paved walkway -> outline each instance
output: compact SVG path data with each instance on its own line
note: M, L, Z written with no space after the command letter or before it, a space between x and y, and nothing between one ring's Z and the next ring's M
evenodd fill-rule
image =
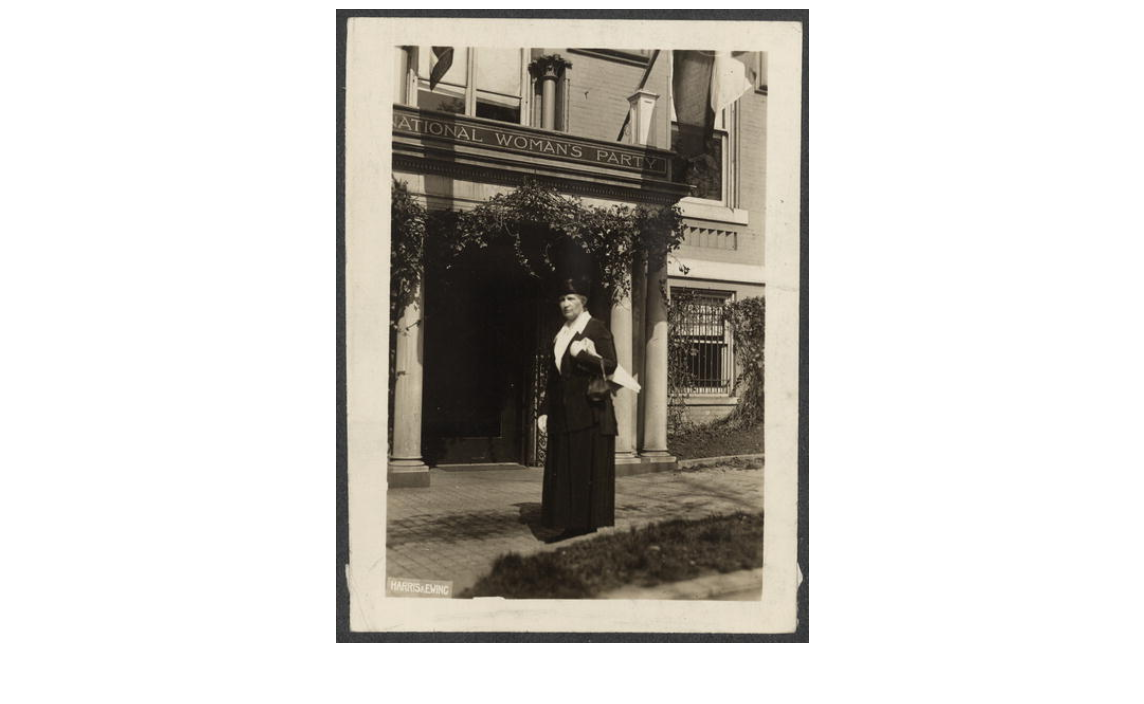
M594 537L590 535L550 544L542 542L551 532L539 526L542 469L501 469L449 471L432 468L430 488L389 490L388 497L387 575L397 578L453 581L456 594L487 573L496 557L509 551L525 555L557 548ZM616 480L616 527L602 529L595 535L674 518L696 518L719 513L762 510L762 470L724 466L622 477Z

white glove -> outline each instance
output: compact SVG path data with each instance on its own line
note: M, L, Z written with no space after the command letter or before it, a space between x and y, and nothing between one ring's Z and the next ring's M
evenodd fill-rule
M581 351L586 350L593 355L597 354L593 341L588 338L584 338L584 339L572 342L570 346L570 351L573 356L577 356Z
M537 420L537 425L540 432L546 434L547 420L547 415L541 415Z

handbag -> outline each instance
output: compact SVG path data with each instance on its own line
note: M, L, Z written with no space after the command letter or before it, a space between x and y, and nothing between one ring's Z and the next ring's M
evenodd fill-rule
M603 401L610 395L610 387L606 377L602 355L600 358L600 369L601 375L598 377L593 376L590 380L587 390L587 395L589 400L597 402Z

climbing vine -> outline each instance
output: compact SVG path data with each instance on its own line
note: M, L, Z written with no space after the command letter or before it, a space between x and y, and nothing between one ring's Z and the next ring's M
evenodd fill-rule
M666 254L678 248L683 239L682 216L677 206L658 207L615 205L607 208L585 204L578 198L559 193L553 185L531 179L511 192L496 195L468 212L438 211L430 214L409 194L405 183L393 181L393 238L391 270L395 321L414 295L421 281L425 256L434 258L448 268L458 264L458 256L471 249L482 249L499 242L508 243L521 269L532 278L546 279L557 272L560 252L570 248L581 251L591 259L597 279L615 300L630 293L630 272L636 257L642 253Z
M728 416L709 425L708 430L730 430L756 427L764 418L764 385L765 301L764 297L752 297L723 305L721 317L731 332L738 372L733 381L731 394L738 397L738 403ZM677 291L672 297L667 309L670 330L668 350L668 430L673 435L695 430L698 426L688 417L686 401L694 384L692 357L699 353L694 338L675 333L685 321L696 319L695 298L684 291Z
M391 321L395 326L405 308L414 300L423 275L423 259L426 231L426 214L424 208L411 196L405 183L394 180L392 188L391 229L391 278L390 283Z
M682 433L692 428L694 424L688 415L686 401L695 382L691 358L698 354L698 347L693 338L676 333L685 321L695 319L696 305L695 298L683 291L678 291L670 300L667 306L667 319L669 331L668 340L668 428L670 434Z
M683 237L682 214L677 206L656 207L616 205L605 207L586 205L578 198L560 193L553 185L531 179L512 191L495 196L465 212L446 210L429 212L409 192L405 183L394 180L392 186L391 313L395 333L404 308L413 302L422 283L427 256L447 268L460 265L463 252L507 243L518 265L530 277L546 281L559 270L561 253L571 249L584 253L592 263L595 276L614 301L630 293L630 273L637 258L653 263L680 247ZM762 297L744 299L724 307L723 316L732 333L738 371L732 387L740 401L731 415L717 425L725 429L752 426L763 420L763 361L765 301ZM690 357L697 353L687 336L669 334L669 425L674 433L693 427L687 417L685 399L692 385ZM684 295L667 301L668 329L675 330L679 321L687 319L694 302ZM660 290L666 301L668 291Z
M728 420L732 424L740 427L752 426L764 420L764 361L766 305L764 297L751 297L726 305L723 312L724 320L731 330L739 371L735 378L733 394L739 395L739 402Z

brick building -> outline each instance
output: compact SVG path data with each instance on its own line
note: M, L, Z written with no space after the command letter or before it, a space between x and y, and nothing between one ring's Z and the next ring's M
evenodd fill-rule
M618 474L657 470L675 463L667 443L667 313L655 283L665 280L672 296L693 295L692 315L670 333L689 337L696 349L687 409L697 420L725 416L737 403L731 393L736 361L731 337L715 312L724 302L765 294L764 223L767 100L765 54L738 54L755 85L715 117L714 134L701 158L682 161L674 150L679 133L673 120L671 52L560 48L491 49L458 47L396 47L393 146L393 173L427 209L468 210L496 195L512 191L527 178L540 179L590 205L679 205L685 217L685 242L666 260L632 271L632 296L618 304L593 295L588 308L614 332L620 361L644 386L639 395L623 389L615 397L620 430L616 445ZM428 464L539 463L544 443L534 425L537 393L536 354L551 337L550 323L559 324L554 305L510 277L488 275L488 264L442 272L429 262L419 299L406 308L395 337L394 426L389 468L390 486L426 485ZM499 324L485 324L481 311L495 305ZM487 373L459 374L475 365Z

